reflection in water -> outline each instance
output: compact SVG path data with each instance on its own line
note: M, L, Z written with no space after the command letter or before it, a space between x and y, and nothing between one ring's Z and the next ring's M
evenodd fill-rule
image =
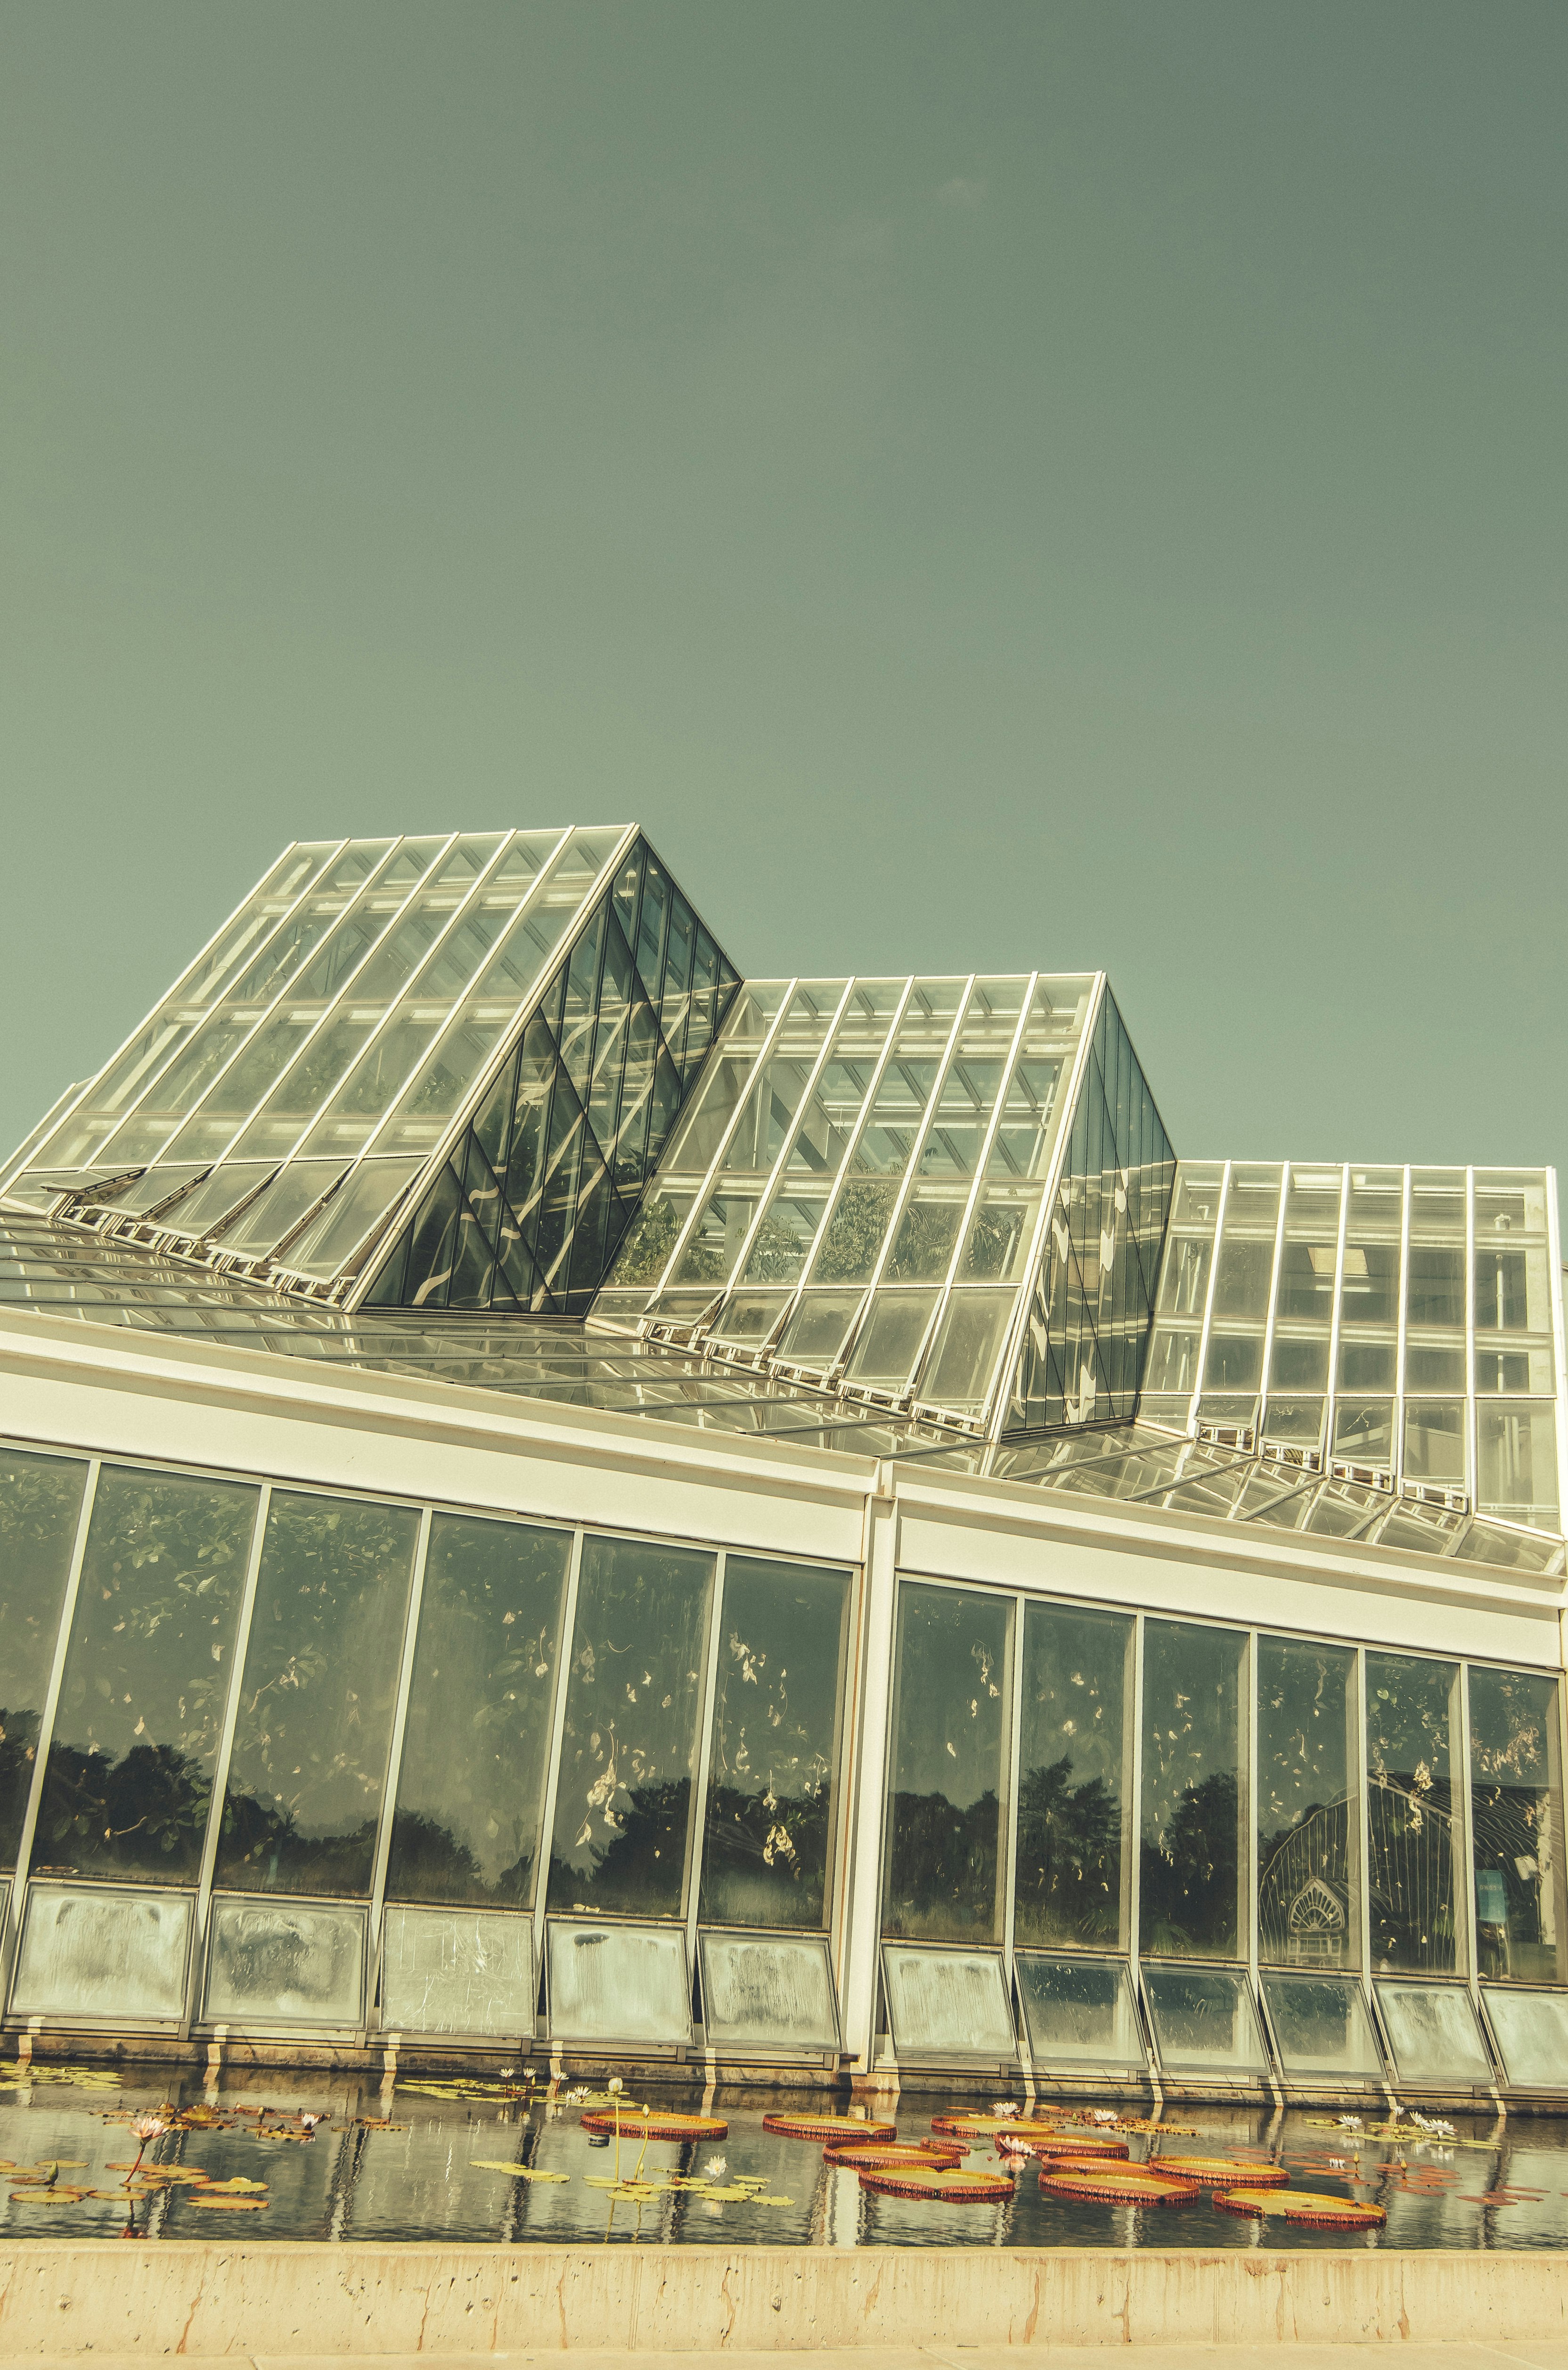
M774 2203L665 2189L645 2202L613 2200L586 2180L610 2172L613 2147L581 2130L579 2105L547 2100L454 2099L401 2086L391 2095L352 2077L270 2075L264 2088L238 2077L219 2091L131 2068L123 2091L46 2079L0 2082L0 2156L20 2166L59 2164L79 2203L36 2189L0 2199L0 2238L226 2238L231 2222L202 2204L189 2180L127 2199L126 2169L137 2147L129 2120L170 2100L184 2111L211 2100L223 2119L212 2127L171 2130L148 2146L147 2165L221 2181L264 2182L268 2206L245 2222L246 2239L734 2245L1238 2248L1258 2243L1255 2226L1212 2211L1207 2200L1157 2215L1057 2200L1040 2192L1036 2164L1024 2160L1010 2201L998 2205L931 2204L864 2192L852 2173L826 2165L819 2146L763 2131L762 2115L781 2101L758 2091L708 2106L728 2119L727 2186L757 2179ZM1452 2140L1374 2141L1325 2117L1209 2104L1189 2108L1169 2144L1285 2164L1298 2186L1370 2200L1386 2207L1388 2225L1356 2244L1460 2250L1561 2249L1568 2242L1568 2120L1459 2118ZM649 2141L642 2165L646 2181L700 2174L714 2147ZM950 2098L904 2095L896 2105L901 2134L919 2139ZM1345 2237L1271 2222L1265 2236L1270 2249L1345 2245ZM273 2138L255 2111L265 2102L291 2120ZM661 2094L659 2104L692 2111L701 2102L695 2089ZM1131 2138L1135 2161L1161 2149L1159 2134ZM307 2134L299 2115L309 2107L326 2118ZM509 2167L565 2179L531 2180L508 2173Z

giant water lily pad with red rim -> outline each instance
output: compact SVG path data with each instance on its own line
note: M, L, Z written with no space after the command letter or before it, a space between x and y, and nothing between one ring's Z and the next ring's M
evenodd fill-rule
M729 2132L727 2122L718 2118L647 2109L629 2109L614 2110L595 2109L582 2113L580 2127L597 2135L614 2137L618 2128L621 2138L699 2142L724 2139Z
M1149 2157L1148 2169L1175 2178L1192 2180L1206 2188L1225 2189L1274 2190L1288 2185L1291 2176L1286 2169L1278 2165L1173 2154Z
M1070 2138L1055 2123L979 2113L950 2112L932 2118L933 2133L948 2137L986 2141L1009 2134L1032 2146Z
M1061 2135L1046 2143L1036 2143L1036 2152L1051 2162L1069 2159L1081 2163L1084 2162L1127 2160L1130 2156L1130 2146L1126 2140L1106 2134L1082 2134L1070 2136Z
M1199 2194L1197 2183L1154 2173L1143 2167L1113 2163L1072 2169L1047 2164L1038 2179L1041 2191L1067 2201L1156 2207L1187 2203Z
M997 2203L1011 2199L1014 2192L1010 2176L955 2167L905 2165L883 2170L866 2169L858 2174L863 2187L881 2194L945 2203Z
M949 2168L960 2165L969 2151L960 2143L882 2141L878 2142L832 2142L824 2148L824 2158L829 2164L855 2170L896 2169L901 2165Z
M889 2122L828 2113L782 2111L763 2115L761 2128L775 2134L827 2143L859 2140L866 2143L897 2140L897 2124Z
M1262 2189L1255 2186L1215 2192L1211 2202L1217 2210L1242 2217L1281 2219L1288 2223L1330 2229L1360 2229L1382 2226L1388 2220L1384 2207L1328 2194L1283 2189Z

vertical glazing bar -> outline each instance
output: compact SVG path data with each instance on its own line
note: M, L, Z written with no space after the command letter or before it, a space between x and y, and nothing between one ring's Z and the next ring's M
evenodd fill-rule
M532 1915L535 1988L537 1997L538 1972L544 1959L547 1887L564 1733L568 1677L574 1640L585 1532L579 1527L574 1529L562 1616L544 1800L535 1861Z
M102 1460L95 1456L89 1460L65 1588L54 1652L41 1711L35 1762L21 1828L8 1911L12 1940L18 1927L57 1708Z
M1558 1179L1555 1168L1545 1170L1550 1299L1551 1317L1560 1511L1568 1500L1568 1374L1565 1370L1564 1290ZM1477 1501L1472 1477L1471 1497L1472 1507Z
M1246 1729L1240 1757L1246 1775L1245 1824L1241 1856L1245 1896L1240 1906L1244 1924L1244 1950L1253 1991L1258 1991L1259 1974L1258 1858L1259 1790L1258 1740L1259 1725L1258 1707L1259 1638L1255 1628L1247 1630L1244 1652L1247 1676L1239 1693L1239 1709Z
M212 1796L199 1870L186 2022L199 2013L201 1975L205 1960L204 1944L229 1772L261 1561L268 1525L272 1483L269 1480L260 1484L252 1540L248 1552L235 1639L234 1656L220 1739L214 1764Z
M1199 1341L1195 1385L1189 1406L1188 1432L1196 1432L1202 1396L1216 1294L1217 1282L1233 1164L1228 1159L1223 1166L1219 1202L1215 1222L1214 1245Z
M1341 1168L1341 1199L1336 1243L1324 1432L1325 1463L1332 1468L1337 1409L1339 1345L1341 1333L1350 1176L1348 1163Z
M1010 1684L1007 1789L1003 1808L1003 1854L1001 1872L1004 1978L1011 2001L1014 1998L1013 1964L1015 1921L1015 1889L1024 1704L1025 1625L1028 1599L1021 1594L1013 1598Z
M775 1016L761 1038L745 1082L740 1088L687 1217L677 1234L667 1265L650 1290L650 1302L668 1288L683 1255L690 1237L696 1231L712 1198L724 1158L752 1090L761 1076L787 1021L799 979L792 976L787 984ZM721 1026L708 1047L708 1056L717 1050ZM695 1108L693 1085L692 1108ZM681 1118L687 1114L682 1104Z
M387 1764L387 1772L378 1827L371 1892L366 2002L367 2028L374 2020L380 1988L382 1917L407 1709L416 1651L433 1511L427 1505L421 1509L410 1588Z
M862 1565L864 1574L861 1700L858 1708L853 1800L850 1807L853 1842L847 1874L845 1910L840 1921L838 1977L844 2051L853 2053L857 2072L869 2073L873 2060L881 1912L883 1830L893 1713L898 1516L892 1469L882 1460L864 1501Z
M1407 1317L1410 1258L1410 1242L1413 1200L1412 1170L1408 1163L1402 1170L1401 1245L1400 1251L1393 1453L1393 1475L1396 1491L1402 1482L1405 1431L1405 1409L1407 1351Z
M1265 1432L1271 1381L1272 1359L1276 1321L1277 1301L1282 1271L1287 1211L1290 1184L1291 1164L1287 1161L1281 1164L1278 1214L1272 1265L1263 1356L1258 1434L1260 1444Z
M1466 1977L1479 2016L1479 1953L1473 1864L1473 1808L1471 1789L1469 1703L1469 1662L1461 1661L1457 1667L1452 1730L1457 1767L1455 1781L1459 1793L1461 1816L1455 1822L1454 1916L1457 1972Z
M1143 1748L1143 1713L1146 1615L1139 1610L1134 1616L1132 1650L1133 1670L1129 1697L1131 1723L1130 1840L1130 1882L1127 1940L1130 1980L1135 1998L1143 2013L1141 1973L1141 1925L1140 1921ZM1157 2099L1161 2096L1158 2064L1150 2035L1146 2033L1147 2070Z
M917 1129L912 1133L913 1155L898 1185L877 1261L867 1283L867 1299L883 1280L903 1215L915 1184L920 1156L935 1120L948 1076L955 1061L978 976L970 973L964 982L955 1019L946 1039L937 1075ZM918 1351L911 1361L905 1382L918 1373L935 1322L935 1312L924 1329ZM864 1321L864 1303L854 1330ZM840 1354L848 1356L848 1348ZM853 1347L853 1332L848 1344Z
M714 1575L709 1590L708 1629L704 1656L704 1676L692 1815L690 1819L684 1883L684 1917L689 1983L696 1966L696 1941L712 1752L712 1726L715 1709L716 1673L721 1637L727 1556L722 1547L717 1552Z

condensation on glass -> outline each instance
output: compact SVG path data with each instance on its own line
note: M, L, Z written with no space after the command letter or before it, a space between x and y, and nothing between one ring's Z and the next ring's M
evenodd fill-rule
M1223 1969L1189 1967L1154 1962L1142 1965L1142 1980L1161 2067L1257 2080L1267 2074L1268 2059L1246 1974Z
M552 1911L677 1918L684 1914L700 1711L715 1566L713 1556L642 1542L589 1537L583 1548L559 1762L548 1893Z
M36 1455L6 1447L0 1450L0 1865L14 1864L19 1847L88 1467L85 1462Z
M1399 2083L1431 2088L1488 2085L1494 2077L1469 1991L1459 1985L1376 1980L1373 1988Z
M239 1700L218 1850L217 1882L230 1891L368 1896L392 1736L393 1717L418 1518L412 1508L279 1490L270 1501Z
M33 1868L41 1874L83 1874L141 1882L195 1883L200 1865L232 1674L238 1614L259 1493L238 1484L107 1466L98 1475L34 1839Z
M752 1935L704 1931L698 1938L705 2039L709 2047L741 2046L764 2050L818 2050L830 2054L839 2047L839 2031L830 1963L825 1937Z
M383 2022L398 2031L519 2037L526 2043L533 2032L534 1973L532 1921L527 1917L484 1911L390 1905L384 1914L381 1966Z
M691 1985L683 1928L678 1926L641 1927L626 1924L583 1924L552 1918L547 1925L547 1978L551 2032L555 2039L681 2043L691 2040Z
M1568 2063L1568 1996L1560 1991L1538 1991L1482 1985L1481 1994L1483 2009L1509 2085L1562 2091L1564 2067Z
M1017 1984L1034 2064L1038 2070L1143 2075L1147 2061L1127 1962L1105 1959L1058 1957L1020 1950L1015 1962Z
M882 1951L883 1979L894 2047L901 2054L1008 2060L1016 2054L1016 2039L1000 1954L960 1950L927 1950L885 1941Z
M392 1900L526 1908L532 1901L571 1539L568 1532L443 1513L431 1521L385 1888Z
M367 1916L363 1907L213 1897L203 2012L209 2021L245 2025L271 2024L352 2027L363 2021Z
M1143 1735L1139 1917L1139 1951L1152 1957L1234 1959L1244 1955L1248 1907L1242 1890L1247 1639L1242 1632L1150 1619L1144 1626Z
M886 1821L883 1929L888 1936L953 1942L1001 1941L1004 1878L1001 1847L1005 1818L1013 1601L1002 1594L906 1582L899 1587L893 1745Z
M846 1572L731 1556L727 1559L722 1600L704 1831L701 1916L715 1923L764 1927L822 1927L831 1908L830 1865L836 1804L834 1777L847 1631L849 1577Z
M184 2010L194 1902L189 1893L99 1890L34 1883L29 1892L10 2008L14 2014L131 2021L176 2019Z
M1265 1970L1260 1983L1283 2073L1296 2081L1327 2083L1338 2080L1377 2083L1383 2073L1382 2058L1371 2025L1359 1981L1353 1976L1280 1970Z

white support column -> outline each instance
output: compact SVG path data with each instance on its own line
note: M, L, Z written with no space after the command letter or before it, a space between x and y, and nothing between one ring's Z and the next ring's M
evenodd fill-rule
M898 1517L892 1467L882 1460L864 1506L862 1558L864 1576L860 1704L852 1769L847 1774L852 1845L837 1967L844 2050L853 2054L854 2076L863 2079L871 2073L880 1930L883 1812L886 1799L896 1608Z

